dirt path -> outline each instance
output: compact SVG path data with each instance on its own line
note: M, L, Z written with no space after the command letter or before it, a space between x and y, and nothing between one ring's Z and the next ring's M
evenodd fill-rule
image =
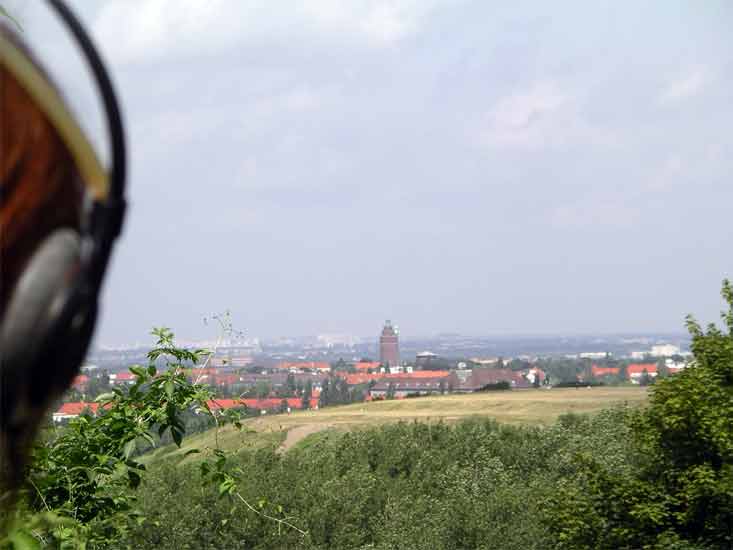
M289 430L284 441L278 449L278 453L285 453L303 439L310 435L331 427L331 425L323 423L313 423L294 427Z

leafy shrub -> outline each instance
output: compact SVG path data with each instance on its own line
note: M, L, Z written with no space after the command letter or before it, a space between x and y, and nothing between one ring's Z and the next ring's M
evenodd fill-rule
M297 531L280 529L266 518L242 510L232 513L227 500L218 500L212 488L202 490L193 473L193 466L176 467L173 463L154 464L140 489L140 512L148 521L132 527L130 535L118 548L250 548L265 549L298 548L506 548L510 549L547 548L553 536L546 520L545 501L554 493L559 482L577 474L576 454L597 453L607 467L624 470L630 431L626 421L631 412L619 408L594 417L575 416L549 428L503 426L485 418L450 424L403 423L345 433L330 431L310 438L284 455L277 454L274 447L242 452L229 462L246 473L238 484L241 494L269 514L290 519L308 533L304 538Z
M560 548L730 548L733 544L733 287L725 280L722 293L728 308L722 315L726 332L711 324L705 331L689 316L686 323L692 336L693 365L674 377L659 381L653 388L649 407L630 418L634 447L625 459L626 467L619 469L604 464L597 453L576 456L575 461L578 472L574 479L566 481L547 503L554 510L550 523Z

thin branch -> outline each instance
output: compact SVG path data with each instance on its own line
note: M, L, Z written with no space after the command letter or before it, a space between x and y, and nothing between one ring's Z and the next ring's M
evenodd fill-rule
M302 530L296 526L286 521L269 515L254 508L248 501L243 498L239 492L234 494L253 512L267 519L274 521L278 523L278 530L280 530L280 526L284 525L293 529L300 533L302 536L306 536L307 532ZM280 531L277 533L280 534Z
M220 324L220 331L217 337L217 340L213 348L210 352L206 358L204 363L198 368L202 370L206 368L210 360L216 353L219 347L221 346L224 335L231 332L231 326L227 327L227 325L223 319L218 314L211 317ZM203 375L203 371L195 380L194 385L198 384L204 374Z
M45 498L30 476L28 478L29 483L30 483L33 487L36 491L40 497L46 509L50 512L51 510L47 503Z

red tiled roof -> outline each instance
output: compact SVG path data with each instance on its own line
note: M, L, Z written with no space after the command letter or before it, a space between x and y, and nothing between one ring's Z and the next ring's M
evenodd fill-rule
M594 364L591 368L591 372L593 376L618 375L620 370L620 367L600 367Z
M116 381L131 381L135 379L135 375L133 373L129 372L118 372L120 373L116 373L115 380Z
M81 374L75 377L71 385L75 387L80 386L84 386L89 383L89 378L87 375Z
M377 370L382 366L379 362L359 362L354 365L354 366L357 370L361 370L366 371L370 369Z
M631 376L633 374L642 374L645 369L649 375L650 374L657 373L657 365L654 363L647 364L632 364L628 365L627 370L627 376Z
M450 371L440 370L423 370L421 371L417 370L410 373L396 374L387 374L386 377L389 378L410 378L414 379L431 378L441 378L450 376Z
M220 374L212 377L211 383L215 385L231 385L236 384L240 382L240 378L238 375L230 374Z
M353 385L367 383L372 380L376 380L387 376L383 373L355 373L353 374L347 374L345 378L348 385Z
M238 399L228 399L220 398L216 399L207 401L207 404L211 410L227 409L240 407L244 407L245 405L242 400Z
M56 414L61 414L79 416L84 410L89 409L93 413L97 412L99 405L98 403L76 402L71 402L67 403L63 403L60 408L56 412Z

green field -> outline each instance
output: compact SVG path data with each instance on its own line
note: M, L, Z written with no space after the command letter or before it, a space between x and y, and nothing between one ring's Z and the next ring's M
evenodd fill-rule
M552 424L559 415L570 412L579 413L593 413L602 409L624 404L635 406L645 403L648 395L646 387L623 387L543 389L535 389L437 396L411 399L380 401L330 407L315 411L296 411L290 414L266 415L245 421L246 430L239 431L230 426L220 429L218 433L212 430L186 438L180 450L170 446L158 450L149 458L166 456L175 457L192 448L211 448L217 446L227 450L274 445L280 445L286 450L308 435L329 428L345 430L400 421L452 422L471 417L490 417L502 423L544 425Z

